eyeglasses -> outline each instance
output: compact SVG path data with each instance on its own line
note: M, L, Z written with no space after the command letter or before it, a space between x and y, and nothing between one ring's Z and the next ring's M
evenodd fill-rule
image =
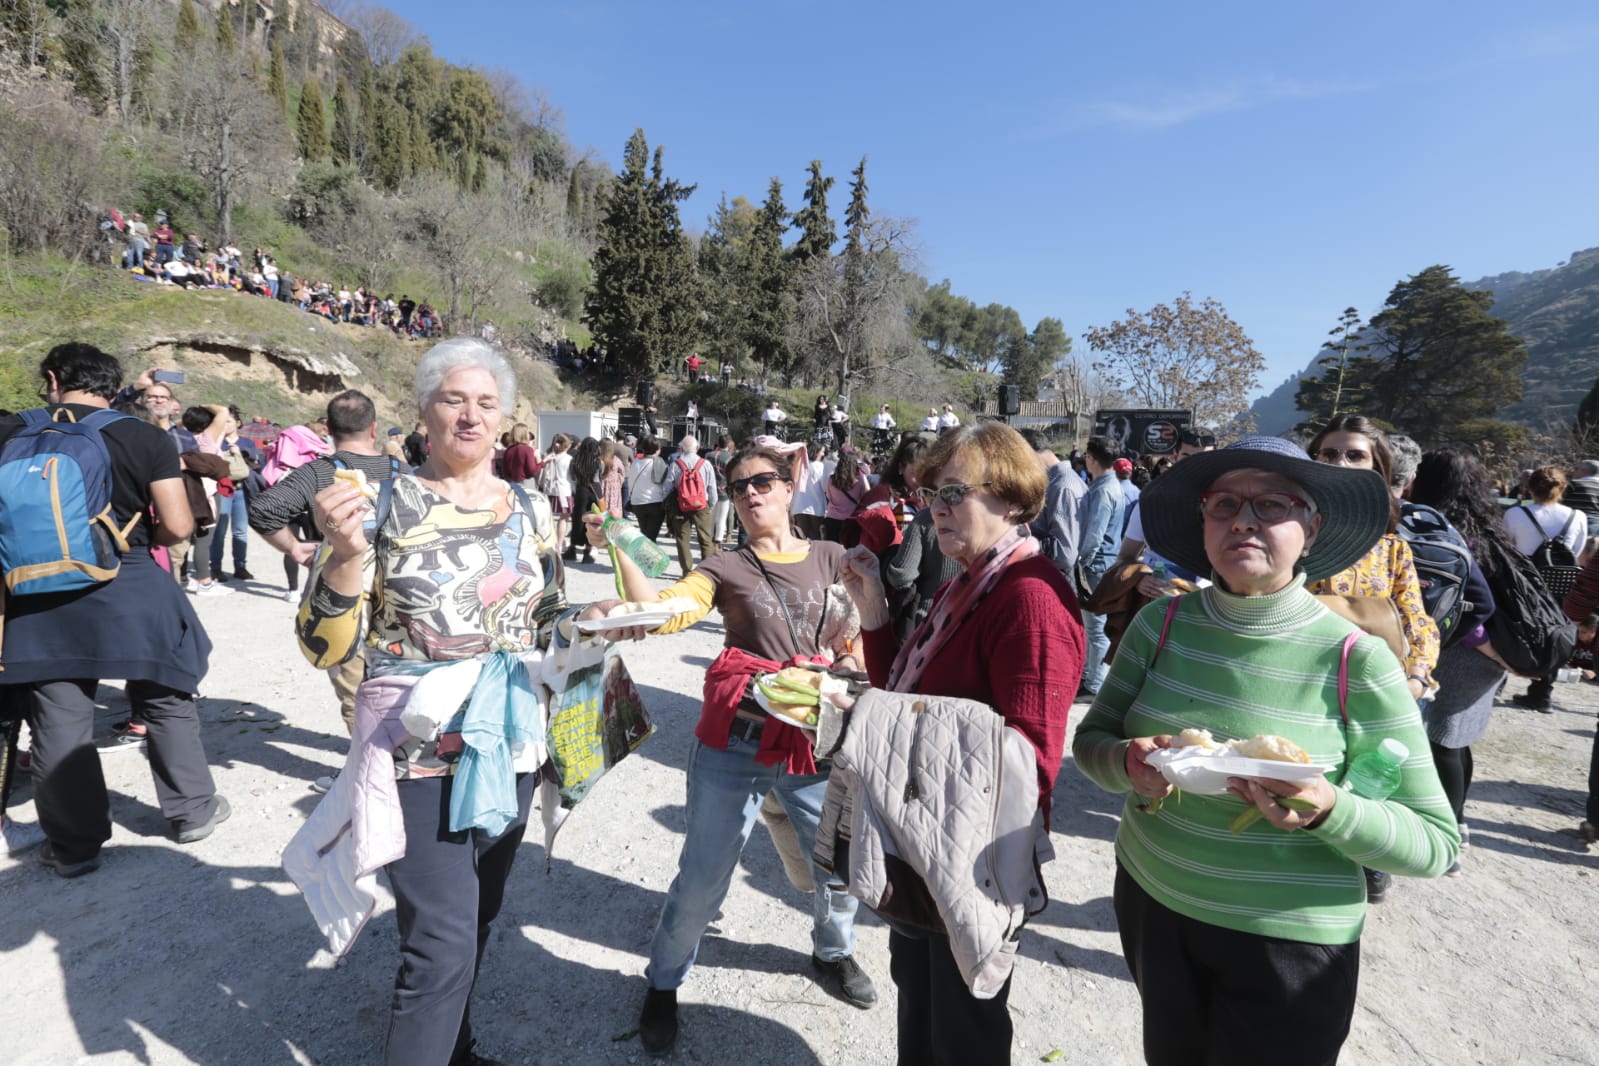
M1308 512L1312 510L1310 503L1292 494L1274 492L1248 497L1225 491L1203 492L1200 497L1200 510L1206 518L1221 521L1234 519L1247 504L1257 520L1265 524L1276 524L1290 519L1296 507Z
M930 506L935 499L940 500L950 509L962 504L969 493L976 489L987 487L993 482L984 482L976 484L949 484L934 488L921 487L916 490L916 494L925 506Z
M770 493L777 482L787 482L791 479L775 473L763 473L748 477L731 480L727 483L729 491L735 498L745 496L749 487L754 487L757 493L761 495L766 495Z
M1357 466L1369 463L1371 459L1371 453L1363 449L1353 449L1341 450L1337 448L1325 447L1318 452L1316 458L1323 463L1332 464L1338 464L1345 462L1349 465Z

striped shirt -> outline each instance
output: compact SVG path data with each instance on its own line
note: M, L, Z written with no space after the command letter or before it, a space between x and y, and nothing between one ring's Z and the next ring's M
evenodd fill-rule
M1266 597L1239 597L1214 586L1182 597L1157 663L1155 653L1168 606L1160 599L1140 611L1123 639L1105 683L1074 739L1074 759L1087 776L1108 791L1129 791L1116 839L1117 860L1150 895L1174 912L1221 927L1308 943L1341 944L1358 940L1366 913L1362 866L1410 876L1439 876L1458 855L1458 831L1434 767L1420 715L1397 661L1379 638L1363 636L1349 653L1348 729L1341 724L1336 683L1344 639L1353 628L1296 584ZM1236 836L1227 828L1242 806L1236 797L1172 794L1155 815L1135 810L1145 800L1131 791L1124 761L1129 738L1176 733L1187 727L1208 729L1219 740L1248 738L1261 733L1281 734L1306 749L1314 763L1335 766L1328 779L1339 782L1347 762L1392 736L1410 751L1399 792L1381 802L1340 791L1337 803L1313 831L1282 831L1261 820Z

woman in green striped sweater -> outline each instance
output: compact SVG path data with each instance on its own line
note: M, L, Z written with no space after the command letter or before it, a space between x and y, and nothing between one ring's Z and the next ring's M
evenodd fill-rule
M1105 683L1073 741L1076 764L1099 786L1128 795L1116 840L1115 904L1124 952L1145 1007L1145 1055L1152 1065L1291 1060L1298 1066L1335 1062L1353 1016L1366 900L1362 866L1410 876L1440 876L1455 859L1458 833L1429 754L1422 722L1399 663L1380 638L1362 636L1344 653L1352 626L1309 595L1304 584L1348 568L1388 527L1388 491L1374 472L1314 463L1286 440L1252 437L1223 450L1192 457L1149 485L1141 506L1150 547L1188 569L1212 574L1214 585L1176 601L1158 600L1141 610L1122 642ZM1173 795L1165 778L1145 760L1185 728L1207 729L1220 741L1277 733L1305 749L1313 763L1337 767L1310 783L1232 777L1227 795ZM1334 786L1350 761L1391 736L1410 750L1399 789L1385 801L1365 798ZM1264 817L1238 834L1228 828L1247 803Z

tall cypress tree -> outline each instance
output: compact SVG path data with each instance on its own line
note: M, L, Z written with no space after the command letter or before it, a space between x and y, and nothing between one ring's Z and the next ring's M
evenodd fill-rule
M781 182L775 177L770 180L768 196L761 207L752 236L740 257L740 276L745 279L744 302L748 309L745 319L744 339L755 358L764 366L789 378L793 368L790 328L794 306L791 288L792 266L784 253L783 239L788 227L789 216L783 200Z
M827 195L836 180L823 175L821 160L813 160L808 169L809 176L804 193L804 207L794 215L794 224L802 232L792 252L797 262L804 263L829 255L837 238L834 224L828 212Z
M202 30L193 0L181 0L178 10L174 35L174 51L181 56L192 56L202 34Z
M581 224L582 206L581 163L573 166L570 173L566 201L566 213L569 231L575 232Z
M336 162L352 166L359 162L358 140L360 127L348 82L341 78L336 87L333 102L333 116L331 158Z
M300 155L307 160L320 160L326 158L328 153L328 141L323 99L318 82L312 77L303 84L297 113L296 138Z
M218 11L216 18L216 37L219 48L224 54L229 54L236 50L236 38L229 9L225 6Z
M268 94L275 103L280 114L287 117L288 101L285 73L285 62L280 34L273 34L270 53L268 79Z
M374 127L375 143L372 154L372 175L382 188L392 191L407 177L410 160L409 127L405 111L396 102L385 98L378 105Z

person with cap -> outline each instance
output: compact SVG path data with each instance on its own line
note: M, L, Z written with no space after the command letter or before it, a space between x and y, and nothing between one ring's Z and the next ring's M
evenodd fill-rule
M1125 457L1119 457L1113 464L1113 471L1119 483L1126 505L1124 513L1124 531L1127 517L1139 498L1141 490L1131 479L1134 469L1133 461Z
M1076 763L1098 786L1128 795L1117 831L1114 903L1124 955L1144 1006L1144 1055L1154 1065L1292 1060L1306 1064L1334 1064L1353 1020L1366 901L1362 864L1404 876L1437 877L1455 861L1460 839L1430 755L1419 710L1391 649L1324 606L1304 586L1352 566L1387 532L1390 496L1382 477L1374 471L1314 462L1292 442L1259 436L1186 460L1147 487L1143 526L1155 551L1213 579L1211 587L1146 604L1122 639L1113 667L1072 743ZM1247 740L1269 734L1268 747L1296 746L1311 764L1331 768L1307 779L1229 776L1220 794L1185 791L1179 804L1151 755L1184 742ZM1399 786L1383 800L1335 786L1355 760L1392 738L1406 747ZM1258 820L1240 827L1235 818L1256 811Z
M404 430L400 427L390 427L387 432L386 439L381 449L382 453L396 459L402 463L406 463L405 447L403 442Z

